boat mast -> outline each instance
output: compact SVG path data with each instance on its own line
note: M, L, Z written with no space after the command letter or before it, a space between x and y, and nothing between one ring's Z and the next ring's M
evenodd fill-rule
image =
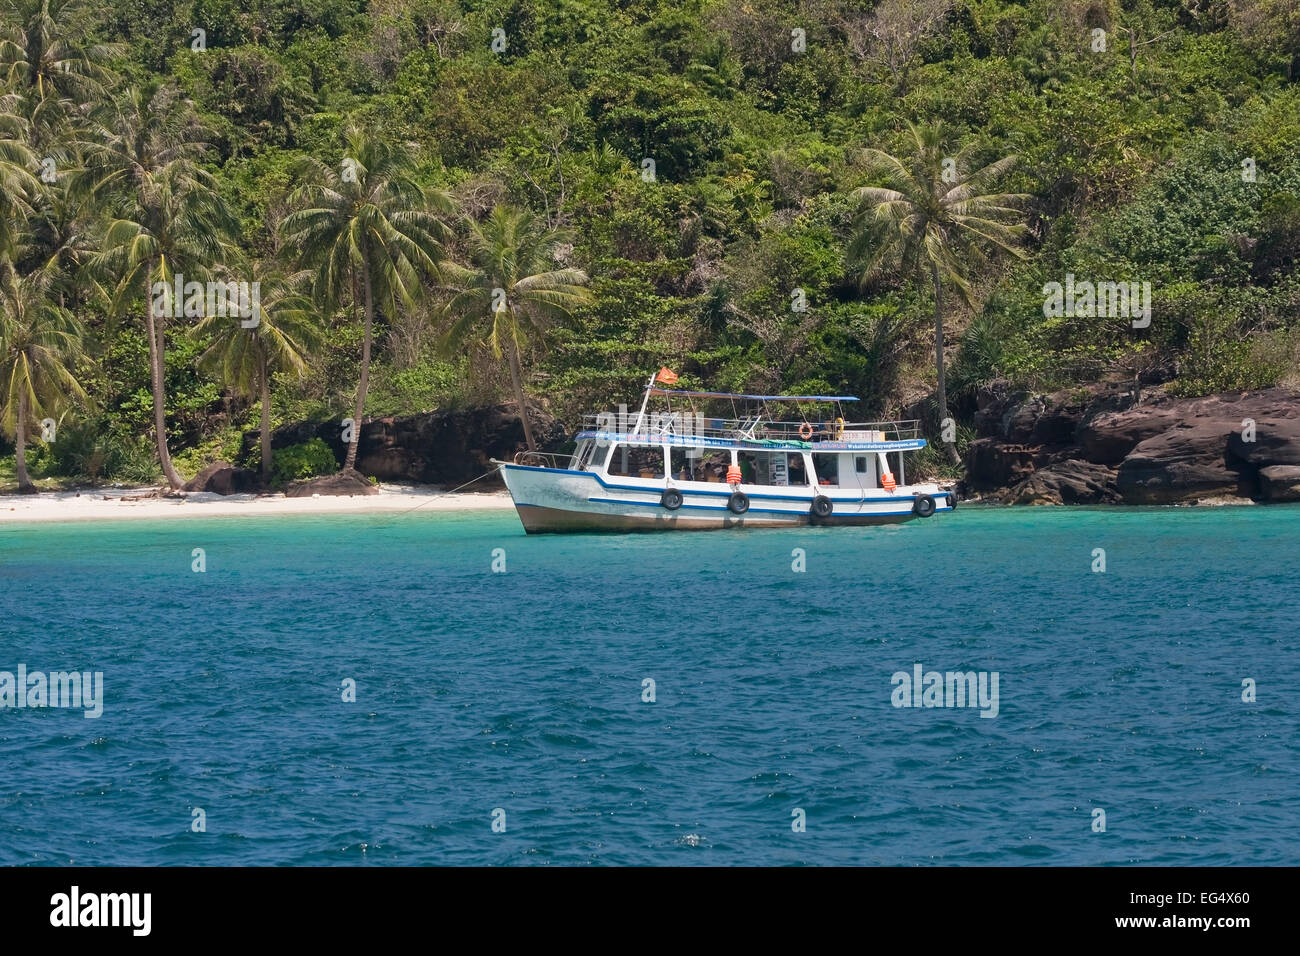
M650 377L644 392L642 405L640 409L634 426L632 430L633 435L640 434L640 428L647 408L650 391L654 384L658 374L657 372Z

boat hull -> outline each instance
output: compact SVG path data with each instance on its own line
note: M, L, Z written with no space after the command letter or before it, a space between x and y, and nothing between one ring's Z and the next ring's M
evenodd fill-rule
M895 493L836 497L835 489L823 489L835 507L829 517L817 518L810 514L811 489L741 486L750 500L750 510L738 516L726 507L731 491L726 485L676 481L672 486L682 493L683 505L671 511L659 503L664 490L664 480L625 478L607 480L595 473L509 464L502 464L502 473L527 533L614 531L716 530L742 528L895 524L913 520L913 489L899 488ZM952 510L950 494L927 488L914 491L934 496L937 512Z
M810 517L779 519L739 516L726 517L684 516L665 511L658 515L616 514L597 514L538 506L517 504L516 509L526 531L531 533L662 531L675 530L713 530L752 527L796 527L810 525L858 525L898 523L914 519L914 515L899 517L843 516L813 521Z

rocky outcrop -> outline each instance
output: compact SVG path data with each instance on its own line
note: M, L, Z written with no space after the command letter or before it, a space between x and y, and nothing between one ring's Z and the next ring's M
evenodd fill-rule
M207 466L192 479L184 484L182 490L186 492L204 492L225 495L257 492L260 488L260 476L255 472L248 469L234 467L229 462L219 461Z
M1230 456L1261 469L1275 465L1300 466L1300 412L1293 406L1289 408L1279 405L1260 409L1251 417L1255 422L1253 430L1237 427L1228 437L1228 452Z
M1117 465L1143 441L1158 436L1178 423L1180 419L1176 408L1148 405L1139 412L1133 409L1103 412L1085 421L1081 420L1075 436L1081 453L1088 460L1107 465Z
M1005 382L994 382L978 394L975 421L977 436L967 451L965 493L1010 503L1041 504L1095 504L1119 501L1113 467L1092 460L1080 452L1075 436L1090 410L1108 410L1123 404L1123 397L1100 387L1043 395L1014 390Z
M490 458L508 460L526 447L521 420L513 406L497 405L377 419L365 423L361 429L356 470L384 481L457 486L491 470ZM278 429L272 435L272 448L281 448L319 438L331 447L338 461L345 461L346 450L340 421L295 424ZM529 407L530 421L540 448L553 448L565 442L564 427L541 410ZM255 433L244 434L244 450L251 453L258 439ZM499 477L493 475L478 484L482 486L500 485Z
M980 393L975 421L978 436L967 451L967 490L983 497L1015 503L1092 503L1173 504L1226 496L1271 501L1293 500L1298 480L1290 468L1300 465L1300 393L1279 388L1185 399L1172 398L1157 388L1138 395L1129 384L1097 385L1046 395L1017 392L997 381Z
M1006 443L998 439L984 438L972 441L967 454L967 469L970 476L970 484L980 490L987 490L1011 487L1023 481L1035 472L1039 466L1047 463L1041 456L1041 449L1018 443Z
M1229 432L1225 422L1206 421L1201 423L1179 422L1166 431L1140 442L1119 464L1116 482L1120 495L1127 504L1162 504L1195 501L1202 498L1221 497L1252 497L1257 491L1253 473L1230 465L1226 452Z
M286 497L340 496L369 495L377 494L380 490L371 481L352 468L334 474L291 483L285 490Z
M1008 502L1014 504L1081 504L1114 503L1120 500L1115 485L1116 471L1103 465L1075 459L1054 463L1034 473L1011 490L1007 497Z
M1260 498L1270 502L1291 502L1300 501L1300 466L1292 465L1275 465L1261 468L1259 474Z

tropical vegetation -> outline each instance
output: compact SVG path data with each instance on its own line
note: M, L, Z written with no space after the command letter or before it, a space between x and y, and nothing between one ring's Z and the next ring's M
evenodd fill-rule
M956 439L926 467L954 475L981 389L996 380L1043 391L1138 377L1185 396L1300 382L1300 17L1290 0L243 0L0 0L0 489L92 481L181 483L217 458L259 468L268 480L323 467L319 451L267 454L274 428L502 403L521 410L531 446L539 414L573 425L582 412L632 400L651 371L667 365L686 387L860 395L866 416L921 417L928 437ZM1070 282L1151 284L1151 319L1046 306L1046 288ZM258 323L228 293L190 293L258 285ZM357 428L335 467L357 464Z

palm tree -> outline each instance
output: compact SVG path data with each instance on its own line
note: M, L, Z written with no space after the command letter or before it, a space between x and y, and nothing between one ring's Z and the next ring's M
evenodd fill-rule
M42 177L47 169L57 175L74 161L74 153L69 148L69 130L83 122L88 105L104 98L105 90L116 82L116 75L107 66L108 59L122 50L122 44L95 42L92 9L86 0L0 0L0 80L16 98L16 109L26 123L26 138L33 154L42 164Z
M468 248L472 267L447 266L450 283L459 290L445 307L445 313L455 318L444 339L444 348L456 348L482 333L481 326L486 325L486 339L495 359L507 358L514 393L529 450L537 449L525 403L520 357L532 338L540 336L553 322L570 320L572 311L592 302L586 272L573 268L555 268L558 247L569 241L569 234L562 230L548 230L531 212L498 206L482 223L468 220Z
M104 200L110 216L96 264L113 277L112 314L120 316L131 302L144 295L144 317L149 346L156 446L160 464L173 490L185 483L172 464L167 442L165 411L165 323L174 303L169 292L179 274L185 282L206 280L232 254L228 238L237 231L237 223L217 191L213 177L197 163L209 148L192 104L183 98L175 85L157 80L130 90L94 115L94 135L81 145L86 157L85 191Z
M12 94L12 109L22 124L22 137L30 151L28 167L39 169L40 187L33 195L23 242L22 260L15 263L21 274L53 269L52 275L60 284L60 301L64 305L78 278L73 267L89 250L87 227L92 211L66 188L78 164L76 146L89 106L103 99L117 78L106 62L123 48L121 44L100 43L93 38L93 10L86 0L0 0L0 80Z
M7 432L15 436L17 479L20 493L35 492L26 468L25 447L29 424L55 411L68 399L85 400L86 396L72 369L84 357L81 326L72 314L52 300L47 273L39 273L20 279L11 277L0 294L0 418Z
M40 184L30 170L35 166L35 159L25 140L27 125L23 119L11 112L11 102L0 102L0 256L7 269L16 251L21 224L33 214L33 203L40 191Z
M239 394L261 398L261 472L263 484L269 483L271 470L271 434L270 379L276 372L291 372L300 376L306 371L309 355L323 343L318 315L310 296L300 290L307 276L301 274L287 278L276 276L264 281L260 304L255 313L257 324L249 327L235 317L210 316L201 321L194 330L196 335L213 337L211 343L200 356L200 363L212 370Z
M945 280L955 287L966 303L972 301L968 269L983 259L983 247L991 246L1023 258L1019 243L1027 230L1019 206L1031 197L1025 194L987 193L988 189L1011 169L1018 157L1008 156L973 171L966 170L967 150L949 157L944 151L945 130L941 122L919 127L908 123L916 151L906 162L877 149L863 150L869 175L884 185L861 187L851 193L852 200L862 204L848 252L850 263L860 271L862 286L887 267L898 265L905 274L924 276L933 284L937 383L936 396L941 424L949 419L945 389L942 287ZM954 443L944 443L953 464L960 462Z
M355 468L367 392L376 313L390 315L400 306L414 307L424 293L424 282L440 276L444 240L450 232L434 213L451 211L454 203L446 193L424 187L415 178L416 160L411 150L351 127L344 132L345 159L338 169L310 157L303 160L296 171L304 183L291 195L292 210L281 223L282 243L293 256L299 269L314 272L313 295L324 311L332 311L347 302L364 310L364 332L360 376L355 404L353 439L348 449L343 471Z
M63 97L81 101L99 92L112 75L105 64L123 46L93 41L93 6L85 0L0 0L0 61L7 81L34 89L40 98Z

